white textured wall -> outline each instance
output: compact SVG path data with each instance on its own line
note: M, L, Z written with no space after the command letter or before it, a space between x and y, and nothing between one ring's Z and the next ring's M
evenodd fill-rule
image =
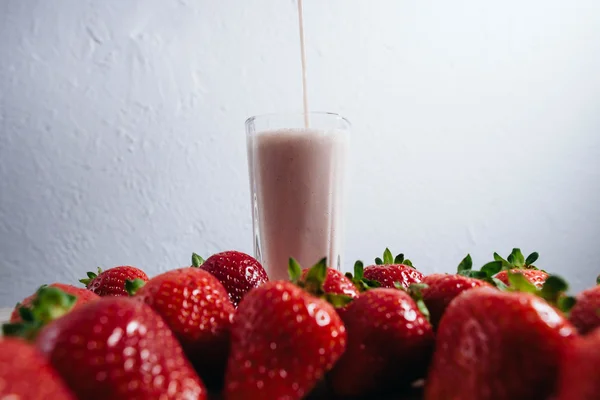
M187 264L192 250L206 254L230 248L251 251L251 230L243 122L248 115L301 108L300 78L295 5L291 0L52 0L2 0L0 10L0 304L11 304L45 281L73 281L90 268L127 263L143 267L151 273ZM467 251L481 264L497 249L505 254L514 245L541 252L540 264L568 276L576 288L587 286L600 271L600 6L598 0L417 1L305 0L311 108L340 112L354 122L354 152L348 212L346 259L375 257L386 245L406 252L425 272L453 268Z

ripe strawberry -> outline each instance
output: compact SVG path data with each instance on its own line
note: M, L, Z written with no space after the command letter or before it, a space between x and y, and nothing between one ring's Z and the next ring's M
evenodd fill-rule
M61 283L54 283L47 286L57 288L68 294L73 295L77 301L73 305L74 309L91 301L99 299L99 296L85 289ZM10 322L15 323L21 322L22 318L19 314L19 308L23 307L28 308L37 297L39 289L34 294L26 298L17 304L11 315Z
M352 298L356 298L360 295L358 290L351 280L339 271L331 268L326 268L326 276L322 285L323 290L325 293L329 293L348 296ZM310 269L306 268L302 270L301 279L306 279L308 273Z
M424 275L415 269L410 261L404 259L404 255L400 254L394 258L390 250L386 248L382 259L376 257L376 265L372 265L365 268L363 274L365 279L378 282L381 287L394 288L396 282L400 283L404 288L408 288L412 283L420 283Z
M526 259L519 248L514 248L509 256L505 259L498 255L498 253L494 253L494 260L501 265L502 271L499 272L493 277L507 285L509 284L508 271L513 273L518 272L524 275L527 280L535 285L536 287L541 288L549 275L544 271L537 268L533 264L539 257L538 252L531 253ZM488 264L493 264L493 262Z
M88 278L79 280L81 283L85 284L87 289L103 297L106 296L128 296L128 293L126 289L126 282L129 280L134 281L135 279L139 279L144 282L148 282L148 277L145 272L135 267L129 266L118 266L104 271L100 268L98 268L98 273L88 272L87 274Z
M34 347L22 340L5 338L4 340L0 339L0 399L47 400L75 400L75 398L49 363Z
M333 391L340 396L373 396L406 387L414 380L424 377L433 347L434 339L432 327L408 293L402 290L383 288L376 288L362 293L360 297L352 302L342 317L346 327L348 341L346 350L330 374L330 381Z
M577 297L577 301L570 314L570 319L581 334L586 334L596 328L600 328L600 282L599 285L581 292Z
M233 322L231 351L227 367L224 398L228 400L249 399L281 399L294 400L303 398L335 363L343 352L346 344L346 331L338 315L330 304L309 294L292 283L283 281L271 281L249 292L240 304Z
M545 400L552 392L558 368L560 354L576 335L575 329L558 310L534 294L504 292L486 286L463 292L451 302L442 318L437 332L436 349L426 382L425 400L452 399L471 400L537 399ZM557 293L551 294L552 285L556 290L567 287L563 281L553 277L541 291L548 298L561 299ZM516 287L524 283L527 288L534 287L521 275L511 275L510 285Z
M206 390L184 355L181 347L162 319L145 304L123 297L106 297L75 310L50 324L39 333L36 343L78 398L89 400L172 399L206 399Z
M326 258L321 260L311 268L302 269L295 259L290 258L288 270L291 282L302 288L309 293L316 297L324 299L334 306L339 316L343 314L347 308L348 303L353 299L359 296L359 291L350 278L346 277L340 272L334 269L328 268Z
M472 260L469 254L461 261L457 269L457 274L432 274L424 277L422 282L427 286L422 289L422 293L423 299L430 314L430 322L436 331L440 320L447 307L454 298L464 291L477 287L487 286L491 287L495 283L492 276L498 272L501 266L495 262L484 265L481 270L472 270Z
M236 251L227 251L213 255L203 262L201 258L195 254L191 257L193 266L198 267L214 275L222 284L228 293L232 303L236 307L247 292L259 286L268 281L268 276L261 264L254 258L244 253Z
M228 355L231 322L234 310L226 291L216 277L207 272L197 268L187 267L166 272L153 278L137 291L134 298L149 305L152 309L162 317L181 344L186 354L208 387L219 387L222 383Z
M510 270L510 272L515 273L521 273L526 279L537 287L541 288L546 280L549 276L545 271L539 270L526 270L515 268ZM500 271L495 277L495 278L499 280L505 284L509 284L508 275L508 270Z
M561 358L560 371L558 379L556 400L597 400L600 395L600 381L599 377L600 365L600 329L596 329L587 336L576 340L568 347Z
M446 275L437 274L426 276L422 282L429 286L423 289L423 299L430 313L430 321L436 331L443 314L453 299L463 292L475 288L485 286L492 287L489 283L478 279L465 277L460 275Z

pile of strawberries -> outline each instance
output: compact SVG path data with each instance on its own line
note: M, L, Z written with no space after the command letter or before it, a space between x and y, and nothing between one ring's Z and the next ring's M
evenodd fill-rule
M494 253L494 260L474 270L470 255L461 261L456 273L423 275L402 254L394 257L388 249L371 267L357 262L351 275L328 268L325 259L306 270L290 258L290 281L270 281L258 260L236 250L216 254L205 260L194 253L191 266L168 271L152 278L136 267L122 266L91 274L81 281L86 288L59 283L46 285L17 305L9 323L3 326L4 337L0 341L0 399L83 399L140 400L153 399L343 399L347 398L453 400L485 399L572 400L600 399L600 283L573 298L566 295L566 282L535 267L537 252L526 257L516 248L506 259Z

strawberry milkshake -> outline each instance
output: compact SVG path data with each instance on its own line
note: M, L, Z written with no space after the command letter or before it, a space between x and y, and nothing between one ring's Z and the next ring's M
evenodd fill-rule
M246 122L249 166L255 239L255 254L266 269L270 279L287 279L288 259L293 256L303 267L308 267L327 256L329 267L340 269L341 264L343 175L347 149L349 122L336 114L310 113L312 128L285 128L281 126L302 126L303 113L294 116L276 115L251 118Z

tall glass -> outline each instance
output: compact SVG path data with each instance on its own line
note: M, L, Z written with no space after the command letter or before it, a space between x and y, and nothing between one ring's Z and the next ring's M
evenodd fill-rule
M343 222L343 199L345 167L350 128L349 121L337 114L317 112L307 114L274 114L251 117L245 122L247 139L249 172L252 206L255 256L265 268L271 280L287 279L288 259L293 256L304 267L311 266L322 258L327 257L329 267L340 269L342 260Z

